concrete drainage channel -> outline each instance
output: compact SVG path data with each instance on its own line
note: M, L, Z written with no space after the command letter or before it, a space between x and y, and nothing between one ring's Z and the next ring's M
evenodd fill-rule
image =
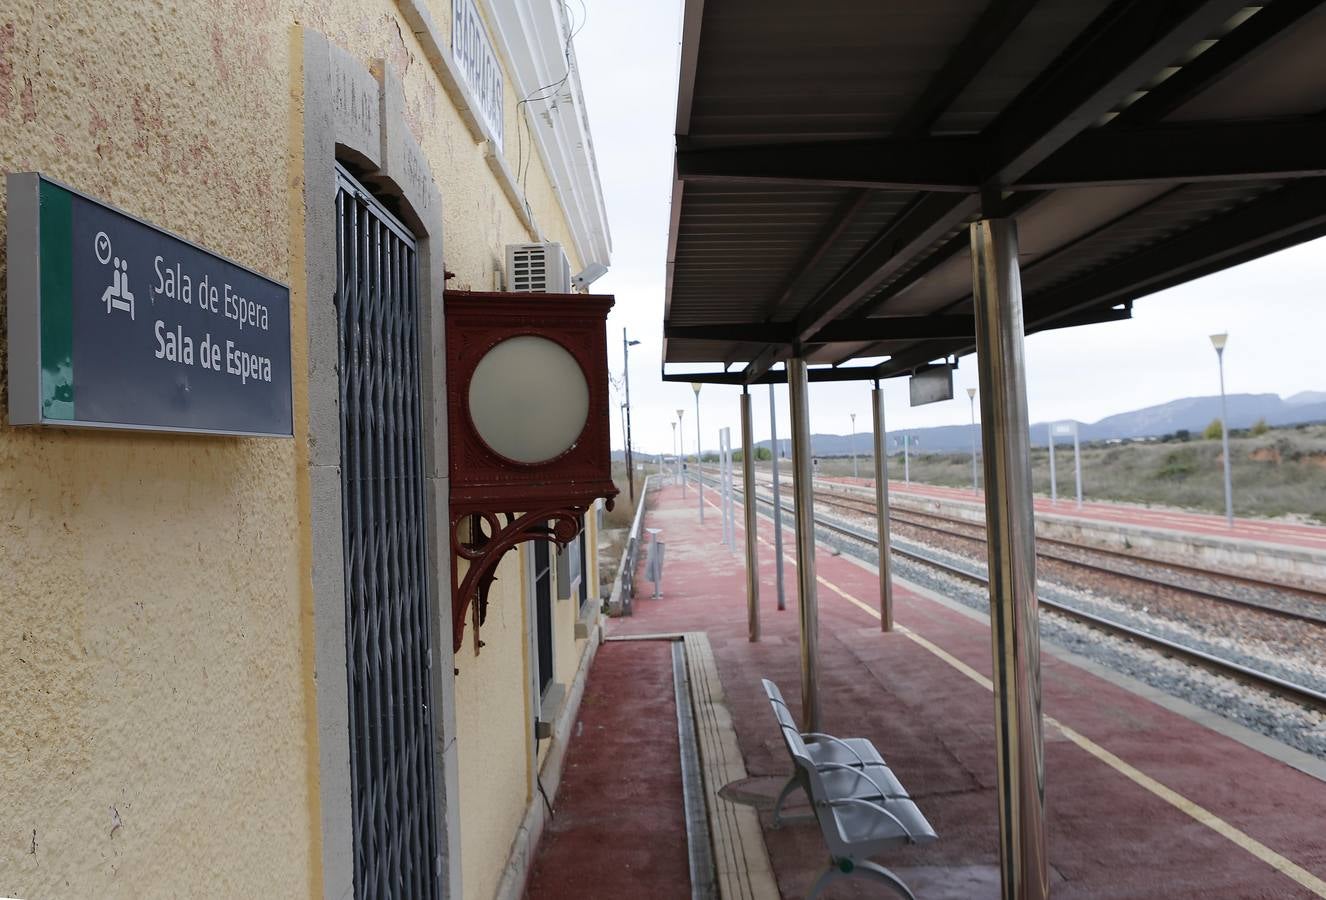
M703 791L703 779L686 665L684 641L675 641L672 646L672 658L676 708L688 850L693 900L709 900L716 897L715 874L710 832L706 815Z
M737 802L721 793L724 787L748 778L708 637L703 631L607 637L606 642L672 640L679 742L693 900L775 897L779 895L756 808Z

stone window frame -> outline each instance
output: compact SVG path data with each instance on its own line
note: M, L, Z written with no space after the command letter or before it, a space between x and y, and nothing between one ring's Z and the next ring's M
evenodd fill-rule
M341 493L337 316L332 301L336 287L335 162L345 163L416 235L419 290L421 396L428 560L433 608L431 625L436 811L443 897L461 897L459 801L452 642L449 536L442 200L428 164L404 117L404 92L399 78L382 59L369 66L307 27L302 31L304 264L308 344L308 440L321 849L324 896L353 897L353 851Z

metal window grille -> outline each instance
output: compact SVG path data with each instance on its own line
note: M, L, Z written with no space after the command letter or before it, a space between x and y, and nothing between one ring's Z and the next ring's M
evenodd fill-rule
M431 605L427 565L419 362L417 251L412 236L346 172L337 167L337 239L341 464L355 894L357 898L440 897L441 866L436 823L430 630Z

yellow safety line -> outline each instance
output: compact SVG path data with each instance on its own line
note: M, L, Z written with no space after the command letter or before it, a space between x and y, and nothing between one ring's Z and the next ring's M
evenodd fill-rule
M1072 742L1138 785L1229 840L1322 898L1326 898L1326 882L1189 799L1142 772L1085 736L1051 717L1045 715L1044 722L1058 730ZM987 689L993 691L992 681L928 640L905 627L898 625L897 630ZM819 582L877 619L879 615L877 610L828 581L817 576Z
M1083 735L1046 715L1043 720L1081 748L1149 792L1206 826L1322 898L1326 898L1326 882L1189 799L1142 772ZM910 629L899 625L895 629L986 689L994 692L992 681L954 656ZM880 619L879 611L817 574L818 582L875 618ZM786 552L783 556L795 565L795 558ZM757 538L760 543L769 544L765 538Z

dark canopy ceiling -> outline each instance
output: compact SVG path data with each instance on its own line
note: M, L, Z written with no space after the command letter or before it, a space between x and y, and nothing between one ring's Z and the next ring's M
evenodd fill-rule
M1127 317L1133 299L1326 233L1326 7L1318 0L1272 0L1266 3L1156 0L686 0L678 102L676 167L668 259L664 363L708 363L709 375L665 373L665 377L740 383L771 379L770 367L794 353L841 368L812 370L812 380L894 376L934 360L970 351L974 342L967 225L981 214L1017 219L1027 331ZM878 366L844 365L854 358L884 357Z

